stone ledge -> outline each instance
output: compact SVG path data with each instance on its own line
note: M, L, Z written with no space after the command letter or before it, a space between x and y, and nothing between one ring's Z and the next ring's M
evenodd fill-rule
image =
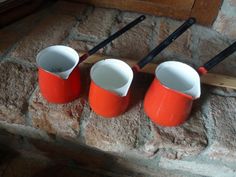
M184 124L178 127L171 128L154 125L148 118L143 111L142 106L142 102L145 92L154 76L148 74L140 73L135 77L133 85L133 102L130 108L125 114L110 120L105 119L95 114L90 108L87 100L89 84L90 80L88 78L90 66L83 63L81 67L84 86L82 91L81 98L71 103L63 105L56 105L47 103L42 97L38 89L33 94L29 103L29 111L30 121L26 124L38 129L42 130L52 135L60 136L82 142L90 146L95 147L104 151L114 152L123 155L130 152L142 156L150 158L156 156L166 157L170 159L180 159L190 156L194 156L202 152L212 159L223 159L230 162L234 162L235 146L233 133L235 130L233 123L235 112L234 108L235 98L235 90L216 88L205 89L201 99L195 103L191 118ZM30 95L36 81L35 69L26 67L11 61L6 61L1 63L2 69L6 69L5 65L12 68L5 71L3 71L8 79L3 79L1 88L9 92L13 90L4 87L2 85L18 87L24 95L15 97L14 94L8 94L8 99L4 101L4 105L17 105L11 113L2 115L4 121L11 123L16 123L25 124L25 114L27 110L22 110L27 99ZM2 114L7 110L11 110L5 108L1 110ZM206 94L209 90L211 93L221 95ZM24 84L17 83L22 82L20 78L24 79ZM3 101L5 99L4 95L1 95ZM208 146L207 151L202 151ZM208 145L208 139L212 142ZM22 98L26 98L25 102ZM227 122L231 125L230 127Z
M42 137L37 135L33 137L28 137L29 133L37 133L32 129L22 129L22 132L16 132L18 134L12 134L1 129L4 127L0 127L0 133L1 143L4 143L4 146L1 145L1 152L5 151L5 157L9 157L9 154L6 154L8 152L12 154L17 154L29 158L35 158L39 160L38 163L43 163L37 167L39 167L44 164L56 164L63 168L69 167L72 172L77 169L79 173L84 170L93 172L100 175L98 177L103 177L107 175L110 177L114 176L125 177L131 176L134 177L167 177L201 177L199 176L192 175L187 172L183 172L180 170L166 170L158 167L155 161L144 160L143 164L137 163L137 159L127 159L119 157L118 156L106 153L78 144L73 143L59 138L55 141L43 140ZM34 168L29 171L21 167L25 166L30 167L30 165L24 164L22 160L20 163L13 163L16 165L11 168L14 169L15 176L22 174L23 176L22 171L26 176L30 176L30 171L34 169ZM42 171L44 173L41 175L36 176L47 176L58 175L58 171L53 170L53 166L47 170L40 170L40 175ZM1 173L2 168L1 163L0 168ZM151 166L153 166L153 170L149 168ZM20 165L21 169L17 169ZM147 164L149 164L149 166L147 169ZM56 173L49 173L53 171ZM28 134L24 133L23 132L28 132ZM10 129L14 131L16 129ZM36 163L32 163L33 166ZM64 172L62 176L65 176ZM59 174L61 175L62 170ZM89 176L84 174L82 175Z
M133 99L130 107L128 111L122 115L111 119L106 119L95 114L90 108L87 100L89 81L85 76L83 82L85 86L82 92L82 97L71 103L57 105L47 103L41 95L38 89L34 92L29 104L29 114L32 120L32 126L43 130L51 134L71 138L77 141L81 138L84 143L90 146L95 147L104 151L114 152L123 155L128 152L132 152L138 155L149 157L152 157L158 155L179 159L188 156L196 155L202 152L207 145L207 141L201 108L198 104L195 105L195 109L189 121L183 125L175 128L165 128L154 125L143 112L142 103L145 93L149 85L153 78L153 76L148 74L140 73L135 77L132 87ZM84 69L83 68L83 73L89 73L89 67Z

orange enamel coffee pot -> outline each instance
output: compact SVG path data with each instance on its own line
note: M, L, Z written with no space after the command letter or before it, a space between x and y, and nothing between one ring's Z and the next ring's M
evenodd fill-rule
M66 103L74 100L79 97L81 89L80 73L78 65L83 61L113 40L115 39L139 23L145 19L145 15L142 15L136 19L100 43L81 57L79 57L78 53L73 49L69 47L60 45L51 46L42 50L37 56L36 61L38 68L38 77L39 87L42 95L48 102L55 103Z
M107 60L102 60L93 65L90 71L91 82L90 86L89 95L89 100L90 106L93 110L95 112L99 115L101 115L108 118L117 116L126 111L130 101L130 93L128 88L130 87L133 77L133 72L129 65L124 62L120 60L114 59L105 59Z
M144 110L145 112L153 122L162 126L177 126L185 122L189 116L192 106L194 100L200 97L201 92L200 83L200 79L199 75L205 74L212 68L234 52L236 51L236 41L233 44L214 57L201 67L199 67L198 72L188 65L180 62L174 61L168 61L161 64L156 68L155 73L155 77L147 92L145 96L144 103Z
M195 23L195 18L190 18L159 45L154 49L145 57L132 68L124 62L120 60L114 59L108 59L100 61L94 64L90 72L91 81L89 93L89 102L91 107L95 113L104 117L109 118L115 117L123 113L127 110L131 98L130 88L133 78L133 72L137 72L154 58L158 54L170 44L191 26Z

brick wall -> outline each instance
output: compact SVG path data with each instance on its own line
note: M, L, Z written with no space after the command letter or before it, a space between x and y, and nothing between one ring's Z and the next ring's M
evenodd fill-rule
M59 44L67 45L79 50L87 50L138 16L138 13L123 12L113 9L95 8L91 6L61 1L56 3L17 22L0 30L0 127L6 131L14 134L23 136L29 144L29 139L36 139L55 143L61 138L67 141L81 144L88 149L95 148L110 154L117 155L118 161L124 164L130 161L129 168L147 173L151 176L161 176L236 176L236 143L235 139L236 125L236 94L235 90L212 87L202 86L203 93L200 99L196 101L190 118L185 124L173 128L161 127L152 123L143 111L142 102L144 94L154 76L141 73L134 82L134 97L131 108L123 115L110 120L105 119L95 114L90 108L87 101L89 82L89 65L81 65L83 89L81 97L73 102L61 105L48 104L42 97L37 86L37 70L35 62L36 54L42 49L50 45ZM236 0L225 0L212 29L195 25L185 33L158 56L154 62L158 63L167 60L176 60L185 62L195 67L199 66L229 45L236 39L235 26L236 10ZM147 19L104 48L100 53L116 58L128 58L134 60L139 60L182 23L168 18L163 18L147 15ZM214 72L236 76L236 53L213 70ZM34 141L34 146L41 148L40 144Z

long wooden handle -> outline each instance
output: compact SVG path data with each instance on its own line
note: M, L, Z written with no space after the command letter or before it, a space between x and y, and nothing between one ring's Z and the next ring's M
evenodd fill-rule
M236 77L235 77L224 75L213 73L209 73L205 75L202 75L201 78L201 82L205 84L215 86L227 88L236 89ZM91 65L100 60L105 59L110 57L98 54L94 54L93 56L89 57L90 58L83 63ZM157 64L151 63L147 64L142 70L142 72L153 74L154 73L157 66ZM131 66L134 66L136 62L133 60L128 59L124 59L122 60Z

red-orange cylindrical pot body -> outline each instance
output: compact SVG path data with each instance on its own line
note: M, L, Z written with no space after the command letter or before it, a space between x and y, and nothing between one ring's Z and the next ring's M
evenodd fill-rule
M39 87L42 95L48 102L53 103L67 103L74 100L79 97L81 90L81 83L80 72L78 67L76 67L72 72L68 78L69 79L63 79L53 74L46 71L41 68L38 69L38 77Z
M145 96L144 103L144 110L145 112L153 122L162 126L177 126L185 122L188 118L191 111L193 101L192 97L188 95L169 88L160 83L160 81L156 78L155 78L149 88Z
M97 85L92 81L91 80L89 95L89 102L91 107L95 113L104 117L109 118L115 117L120 115L126 111L129 105L130 99L130 92L125 96L120 96L115 93L112 92L102 88Z
M115 117L120 115L126 111L128 107L130 100L130 93L129 88L132 82L133 76L133 72L129 65L121 60L115 59L106 59L98 62L94 64L90 71L91 82L90 86L89 95L89 102L91 107L95 113L104 117L109 118Z

